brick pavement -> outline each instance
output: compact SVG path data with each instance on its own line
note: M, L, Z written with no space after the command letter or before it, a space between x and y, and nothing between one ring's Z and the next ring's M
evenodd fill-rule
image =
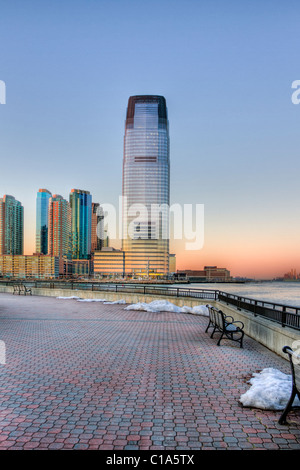
M300 417L296 412L289 415L290 425L284 426L277 424L280 413L242 407L238 399L249 387L247 381L253 373L269 366L290 374L289 365L285 360L246 336L243 350L236 344L225 340L219 347L205 332L208 318L186 314L124 311L124 305L104 305L98 302L82 302L45 297L16 296L1 293L0 298L0 339L6 343L6 364L0 366L0 450L15 449L180 450L233 449L254 450L263 449L278 450L283 449L300 450Z

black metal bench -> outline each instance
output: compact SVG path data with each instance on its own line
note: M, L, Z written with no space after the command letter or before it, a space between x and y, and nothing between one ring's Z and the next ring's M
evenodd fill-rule
M15 293L19 295L22 294L26 295L27 293L31 295L32 295L32 293L31 288L26 287L24 284L18 283L19 284L14 284L14 289L13 294L15 294Z
M287 404L278 422L280 424L287 424L287 415L291 410L300 408L299 406L293 406L293 403L296 396L300 399L300 356L295 353L289 346L286 346L282 349L284 353L288 354L291 368L292 376L292 388L291 395Z
M212 339L215 332L220 332L221 335L217 343L219 347L220 343L224 336L228 339L239 343L241 348L243 347L243 343L244 331L243 332L244 324L239 321L234 321L233 317L227 316L220 310L214 307L207 305L209 312L209 322L205 332L208 332L209 328L214 328L210 336Z

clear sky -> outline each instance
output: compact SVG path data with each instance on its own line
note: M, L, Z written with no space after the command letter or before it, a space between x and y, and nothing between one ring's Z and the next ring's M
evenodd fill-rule
M281 275L293 267L300 271L299 160L300 105L291 103L292 82L299 79L300 5L298 1L256 0L249 1L181 0L26 0L0 1L0 79L6 83L6 105L0 105L0 195L11 194L23 203L25 212L25 253L33 253L35 243L35 199L38 188L45 188L68 199L71 188L89 189L95 202L117 204L121 194L124 123L129 95L158 94L166 97L169 115L171 150L171 204L205 204L205 235L203 248L198 251L185 251L185 241L171 242L171 251L177 253L177 269L201 269L206 264L229 268L232 274L257 278Z

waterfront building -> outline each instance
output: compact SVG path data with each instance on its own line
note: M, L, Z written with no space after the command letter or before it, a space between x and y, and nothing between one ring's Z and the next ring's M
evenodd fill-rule
M130 96L128 103L125 127L123 164L123 184L122 191L123 201L122 216L123 220L122 227L122 249L126 254L126 273L152 272L158 275L167 274L169 270L169 189L170 185L169 140L169 130L166 101L163 96L150 95ZM160 208L156 213L154 208ZM141 207L143 212L138 212ZM131 209L136 207L136 211Z
M23 255L24 239L24 210L21 202L16 200L12 195L4 195L0 200L0 255Z
M108 276L110 275L123 277L125 274L125 252L121 250L110 247L102 248L102 251L95 251L94 254L93 264L94 272L95 277L100 276Z
M88 190L72 189L69 198L71 210L71 245L72 249L71 251L73 259L90 259L91 255L91 241L92 207L92 197Z
M87 278L88 277L92 274L93 270L93 264L92 260L88 259L72 259L72 267L71 269L72 277L78 278L79 277Z
M38 254L31 255L0 255L0 276L8 278L23 279L54 279L59 277L59 258L54 256Z
M225 268L219 268L216 266L204 266L204 270L183 270L177 271L177 276L181 278L185 277L191 281L196 282L227 282L231 280L230 271Z
M176 255L174 254L170 254L169 257L169 272L171 273L175 273L176 271Z
M49 200L52 196L51 192L46 189L39 189L36 199L36 253L48 254L48 214Z

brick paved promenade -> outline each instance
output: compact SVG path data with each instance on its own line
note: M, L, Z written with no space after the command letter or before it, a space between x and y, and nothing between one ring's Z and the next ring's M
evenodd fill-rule
M0 449L70 449L131 450L270 449L300 449L300 421L298 413L289 414L289 426L278 426L279 412L243 408L239 402L240 395L250 388L247 381L253 373L269 366L290 374L289 363L246 336L243 349L226 340L220 347L205 332L207 317L184 314L125 311L123 305L104 305L98 302L81 302L46 297L14 296L10 294L0 294L0 339L6 343L6 364L0 366Z

